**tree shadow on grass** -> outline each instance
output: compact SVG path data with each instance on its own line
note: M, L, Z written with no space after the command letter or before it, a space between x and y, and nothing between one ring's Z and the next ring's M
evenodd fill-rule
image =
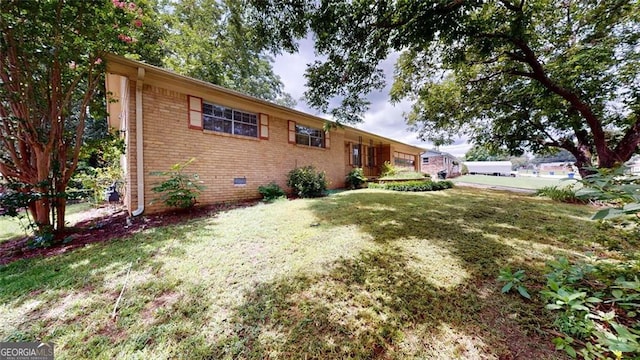
M443 358L557 359L565 356L553 350L549 337L540 329L551 322L539 298L529 301L512 294L500 294L496 279L500 268L507 265L524 269L539 280L541 270L516 256L526 250L506 243L504 239L516 237L524 241L554 243L554 233L546 234L526 214L548 219L559 217L558 221L547 224L552 230L564 226L566 221L576 221L575 228L584 228L588 221L574 218L571 211L550 214L548 205L533 206L521 197L500 197L470 192L471 199L457 199L447 194L414 194L379 192L353 192L314 202L311 207L323 226L356 226L371 237L377 246L352 259L343 259L333 264L325 274L299 276L262 284L246 294L245 300L232 318L235 330L213 346L212 358L264 358ZM452 272L441 274L438 267L451 266ZM434 264L423 266L433 260Z
M88 349L93 349L91 343L103 341L102 350L124 340L123 329L137 321L143 305L163 296L182 282L163 269L163 258L184 256L183 246L194 240L188 234L200 227L192 222L179 225L150 229L127 238L114 240L107 243L97 243L57 256L21 260L0 267L0 306L5 306L13 313L2 316L3 326L0 337L7 341L35 341L44 335L57 342L60 336L66 337L70 334L89 337L74 340L88 342ZM127 292L135 292L136 303L123 300L117 313L117 323L106 314L113 308L124 282L127 281ZM93 319L101 325L96 328L69 330L75 323L86 324L92 321L84 319L93 317L99 313L106 317ZM177 299L175 307L186 301L192 302L187 295L184 299ZM202 301L202 296L196 296L197 301ZM90 355L76 354L81 358ZM131 275L126 274L130 266Z
M504 259L513 248L503 242L491 242L490 239L513 239L550 245L560 250L591 251L591 240L598 235L597 224L589 220L590 209L573 205L542 202L525 196L499 192L487 194L476 191L463 191L454 195L434 193L424 193L420 194L379 192L357 193L348 193L315 203L312 208L320 220L331 225L356 225L363 231L371 235L377 243L386 244L410 237L443 243L447 248L456 250L462 258L468 257L469 263L478 264L478 254L484 254L487 259ZM576 210L583 213L584 217L575 216Z
M520 300L512 301L479 283L479 278L470 278L466 283L450 288L437 287L426 275L411 269L412 256L396 248L388 247L383 249L363 252L358 258L339 260L328 273L311 276L300 276L263 284L246 294L245 301L237 310L233 318L234 331L213 346L211 358L241 358L252 359L275 358L316 359L369 359L440 358L538 358L561 358L538 335L520 327L515 319L508 319L523 304Z

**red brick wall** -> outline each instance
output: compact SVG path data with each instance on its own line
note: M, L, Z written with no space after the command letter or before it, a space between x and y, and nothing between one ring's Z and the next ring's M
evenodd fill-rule
M443 156L433 156L429 158L429 164L424 164L420 158L421 164L421 172L430 174L433 179L437 178L437 173L442 170L447 170L447 177L455 177L460 175L460 165L454 165L453 160L449 158L446 165L444 159L446 158Z

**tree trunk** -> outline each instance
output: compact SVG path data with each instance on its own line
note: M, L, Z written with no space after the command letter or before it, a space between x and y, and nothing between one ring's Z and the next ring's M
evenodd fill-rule
M588 168L593 168L592 156L591 152L588 146L582 144L577 146L570 142L567 142L562 148L569 151L576 159L575 165L578 169L579 174L583 178L596 172Z
M51 232L50 204L48 199L45 198L35 201L34 206L30 208L34 222L37 227L36 232L40 234L42 233Z
M57 215L56 224L56 232L60 233L64 231L65 225L65 217L66 205L67 199L63 197L57 199L56 205L55 207Z
M65 220L66 204L67 200L65 196L63 195L66 189L68 183L62 179L56 179L55 189L55 193L56 197L54 199L55 202L54 205L56 213L56 233L60 234L64 231L65 227Z

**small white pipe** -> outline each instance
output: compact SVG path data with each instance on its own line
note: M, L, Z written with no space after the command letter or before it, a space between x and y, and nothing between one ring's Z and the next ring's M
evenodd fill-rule
M145 199L144 194L144 172L143 149L143 108L142 104L143 92L143 85L145 73L145 69L139 66L138 70L138 74L136 82L136 147L137 181L137 196L138 208L132 212L132 216L140 216L144 211L144 203Z

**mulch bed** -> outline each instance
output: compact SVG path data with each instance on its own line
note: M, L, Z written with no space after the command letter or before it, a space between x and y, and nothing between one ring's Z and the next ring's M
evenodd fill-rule
M148 228L163 226L180 223L188 220L212 216L219 212L227 210L255 205L259 202L254 200L227 204L219 204L196 207L188 210L172 211L136 217L130 217L128 213L122 209L114 209L112 213L86 219L79 222L72 227L68 228L62 238L63 240L49 247L43 248L33 248L29 246L31 238L26 236L11 239L0 243L0 265L5 265L18 260L36 257L47 257L65 253L92 243L99 243L129 236Z

